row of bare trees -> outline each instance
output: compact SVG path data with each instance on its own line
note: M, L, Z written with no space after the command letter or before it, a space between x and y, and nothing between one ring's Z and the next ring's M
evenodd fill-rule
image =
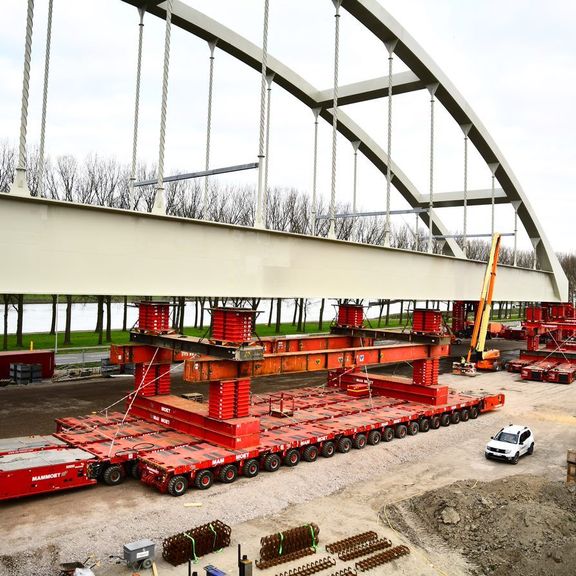
M81 161L70 155L59 156L54 160L47 158L43 173L43 182L39 183L38 153L33 149L28 158L27 179L32 195L81 203L123 208L130 208L129 187L129 169L115 160L92 155ZM266 224L268 229L297 233L309 233L312 227L310 198L296 189L273 187L267 195ZM255 192L253 187L222 183L213 178L209 183L209 202L205 219L239 225L252 226L254 222L254 206ZM168 214L189 218L200 218L204 181L194 180L183 180L166 184L166 206ZM363 243L381 245L384 239L384 217L345 218L336 220L336 234L339 239L354 240ZM427 246L427 232L424 228L417 231L405 224L392 228L391 243L393 247L411 250L425 250ZM109 342L111 337L111 296L94 297L97 303L96 331L99 343ZM0 192L8 192L14 174L15 152L6 142L0 142ZM4 295L4 349L7 345L8 308L13 305L17 311L17 345L22 346L23 295ZM576 298L576 254L558 254L570 283L570 299ZM154 201L154 186L135 188L135 206L137 210L150 211ZM489 241L469 240L467 244L468 258L486 262L490 249ZM205 323L205 308L214 305L214 298L204 297L196 299L194 326L202 328ZM307 324L307 302L301 299L294 302L294 324L300 329ZM185 298L174 298L174 327L180 329L184 326ZM73 298L66 295L65 343L71 343L70 332ZM517 264L523 267L533 267L533 251L518 251ZM156 172L155 166L142 166L138 170L137 180L154 179ZM328 235L329 221L324 218L316 221L317 235L324 236ZM511 249L503 246L500 253L500 262L510 264L514 261ZM227 303L257 308L257 300L239 301L232 299ZM52 313L51 333L55 333L56 296L52 296ZM276 300L276 327L279 332L282 300ZM442 251L444 243L435 239L433 249L437 253ZM327 214L327 206L321 201L316 213ZM351 212L349 205L339 205L337 212ZM273 306L271 304L268 325L272 323ZM125 330L127 298L125 298L124 328ZM322 300L320 328L324 311Z

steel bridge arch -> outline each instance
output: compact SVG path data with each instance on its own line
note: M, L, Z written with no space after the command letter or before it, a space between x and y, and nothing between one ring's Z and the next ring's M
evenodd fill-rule
M534 246L541 269L553 272L555 289L559 297L567 292L567 279L558 260L517 179L503 155L476 114L435 62L396 20L375 0L342 0L342 8L346 10L383 43L396 41L394 52L411 71L395 75L394 95L422 89L437 83L436 98L460 126L470 125L469 138L487 164L498 164L495 175L502 188L496 202L518 203L518 216ZM181 1L174 0L172 18L173 24L207 41L216 41L219 48L260 73L262 66L262 49L232 30ZM268 55L266 68L274 74L274 82L312 109L320 108L320 116L332 123L330 91L320 91L280 61ZM338 131L349 140L361 142L359 150L385 175L389 164L385 151L340 109L338 115ZM341 89L345 93L338 99L344 104L387 96L388 78L377 78ZM412 207L425 206L425 199L403 171L392 162L392 183ZM121 0L161 18L166 16L164 0ZM449 238L446 242L445 253L464 259L464 254L455 241ZM433 213L433 234L446 235L447 231L437 214ZM451 195L442 202L441 193L438 198L445 207L462 205L462 199ZM470 204L481 204L490 202L487 195L481 195Z

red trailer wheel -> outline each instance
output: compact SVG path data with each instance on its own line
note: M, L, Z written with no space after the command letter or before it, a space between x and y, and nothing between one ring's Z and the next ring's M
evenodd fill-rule
M440 424L445 427L449 426L451 422L451 418L450 414L446 413L445 413L440 416Z
M469 411L470 419L475 419L477 418L479 414L479 410L477 406L472 406Z
M466 409L462 409L460 415L460 420L463 422L465 422L469 420L470 416L470 414L468 410Z
M171 478L169 482L167 490L170 495L177 497L183 495L186 491L188 487L188 480L183 475L179 475Z
M407 433L407 429L406 425L402 424L398 424L396 427L395 434L397 438L402 439L406 437Z
M124 471L121 465L109 465L105 470L102 477L104 482L108 485L112 486L120 484L124 478Z
M243 466L242 471L243 475L248 478L252 478L258 475L260 468L259 462L255 459L250 459L245 462Z
M422 418L419 423L419 426L420 432L425 433L429 431L430 427L430 421L426 418Z
M372 430L368 435L368 443L371 445L376 445L380 443L382 436L379 430Z
M357 434L353 441L353 444L356 449L362 449L366 447L367 441L366 436L363 434Z
M339 439L337 446L337 450L342 453L349 453L352 447L352 442L350 438L346 437L343 437Z
M214 479L213 473L209 470L200 470L196 475L194 479L194 485L199 489L203 490L207 489L212 486Z
M323 444L321 451L321 455L325 458L331 458L335 453L335 446L333 442L329 441Z
M226 483L231 483L235 481L237 477L238 473L236 466L232 464L229 464L222 467L219 473L218 477L221 482Z
M389 442L393 440L395 435L394 429L390 427L385 427L387 428L384 428L382 437L384 441L385 442Z
M284 464L289 467L293 467L299 464L300 460L300 452L296 449L291 449L286 452L284 459Z
M433 416L430 420L430 428L434 430L438 429L441 425L441 420L439 416Z
M313 462L317 460L319 453L318 447L314 445L308 445L304 450L302 454L302 459L305 461L309 462Z
M451 414L450 419L452 424L457 424L459 423L461 418L460 416L460 412L459 411L455 411Z
M275 472L280 468L281 464L281 460L278 455L274 453L275 454L268 454L265 458L263 464L264 469L269 472Z
M414 435L418 434L419 430L419 426L418 422L414 421L412 421L408 423L407 430L408 435L414 436Z

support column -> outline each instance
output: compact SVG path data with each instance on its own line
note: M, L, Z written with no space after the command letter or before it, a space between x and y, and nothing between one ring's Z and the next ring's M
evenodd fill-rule
M139 119L139 107L140 91L141 73L142 55L143 37L144 25L143 18L144 20L145 8L138 8L139 18L139 33L137 59L136 84L133 132L133 145L131 170L129 182L129 192L128 209L135 209L137 203L134 198L134 184L136 179L137 159L137 150Z
M537 268L537 247L540 242L540 238L530 238L534 250L533 259L533 269L536 270Z
M465 124L460 126L464 134L464 186L463 193L464 197L463 204L463 245L462 247L465 257L467 257L467 204L468 180L468 149L469 133L472 127L472 124Z
M433 184L434 168L434 114L435 94L440 84L436 83L431 85L427 86L431 97L430 104L430 159L429 182L429 226L428 249L428 253L432 253L433 249L433 194L434 188Z
M387 136L387 159L386 182L386 215L384 237L384 246L390 247L390 211L391 191L392 169L392 97L393 85L392 81L393 61L393 53L397 44L397 39L384 43L389 54L388 59L388 113Z
M209 79L208 102L207 120L206 139L205 170L208 171L210 163L211 126L212 112L213 86L214 64L214 53L217 42L216 40L208 42L210 52L209 63ZM209 178L207 175L204 180L204 189L200 214L202 218L206 219L208 207L208 198Z
M338 84L339 50L339 28L341 0L333 0L335 12L334 71L333 96L333 107L332 112L333 116L332 131L332 163L331 186L330 219L330 225L328 235L329 238L336 238L335 216L336 214L336 177L337 155L337 134L338 112Z
M25 40L24 61L23 82L21 108L21 116L18 166L17 164L14 180L10 188L10 193L19 196L30 196L30 192L28 186L26 178L26 144L29 94L30 72L34 8L34 0L28 0L27 11L27 19Z
M264 19L263 32L262 55L261 90L260 116L259 151L257 198L255 220L255 227L260 228L265 228L264 202L265 160L265 127L266 105L266 90L267 56L268 26L269 16L269 0L264 0Z
M313 179L312 196L311 219L311 231L312 235L316 235L317 198L317 160L318 138L318 126L319 122L318 119L321 108L314 108L312 111L314 115L314 139L313 162Z
M171 19L173 7L173 0L167 0L166 5L166 21L165 42L162 95L160 131L159 159L158 164L158 178L153 209L152 212L156 214L166 214L163 177L164 169L165 133L166 128L167 98L169 74L170 47Z

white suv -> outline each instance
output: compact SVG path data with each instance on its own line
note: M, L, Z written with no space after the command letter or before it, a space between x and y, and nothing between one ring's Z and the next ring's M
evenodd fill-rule
M512 424L501 429L496 436L494 436L486 446L485 451L485 456L488 460L493 458L506 460L516 465L520 457L525 454L532 454L534 450L534 437L531 431L528 427L515 425Z

